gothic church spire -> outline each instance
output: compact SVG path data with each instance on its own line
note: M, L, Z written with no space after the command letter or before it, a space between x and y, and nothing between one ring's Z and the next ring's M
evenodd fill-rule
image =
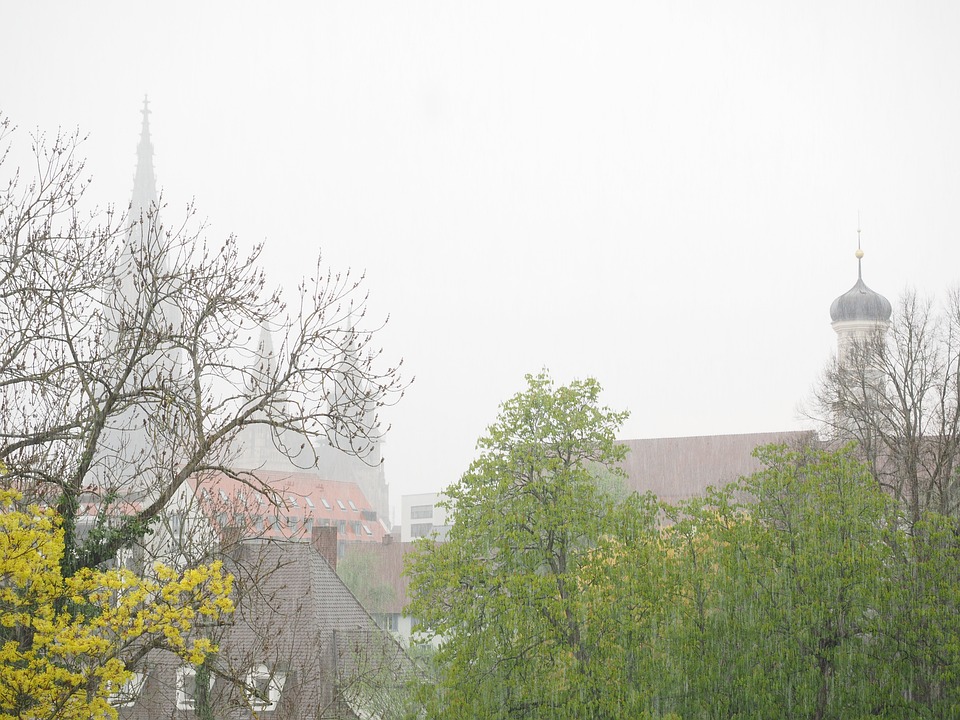
M152 207L156 207L158 200L156 178L153 165L153 147L150 136L149 121L150 112L148 99L145 94L143 102L141 132L137 150L137 163L131 200L129 220L132 223L139 221L141 217L145 218Z

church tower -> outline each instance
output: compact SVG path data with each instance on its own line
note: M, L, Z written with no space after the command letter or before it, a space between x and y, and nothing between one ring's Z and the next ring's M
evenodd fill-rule
M172 388L183 381L182 357L175 340L182 322L182 315L171 286L172 279L168 259L170 249L159 219L157 184L153 164L153 147L150 136L148 102L145 96L131 201L124 222L124 230L113 273L113 281L106 289L102 300L104 313L103 343L122 387L115 405L105 420L93 467L99 484L105 491L121 491L128 497L148 497L156 478L164 476L176 461L175 445L158 418L161 408L147 400L162 396L164 387ZM136 357L130 352L135 346L141 349Z
M883 296L867 287L862 278L862 261L864 254L860 246L858 229L858 248L855 255L858 263L858 279L851 289L834 300L830 308L832 326L838 336L838 358L842 363L857 345L873 341L882 336L889 326L892 310L890 302Z

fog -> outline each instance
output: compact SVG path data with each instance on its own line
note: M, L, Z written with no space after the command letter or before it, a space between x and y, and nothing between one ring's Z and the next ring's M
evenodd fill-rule
M559 381L595 375L605 387L607 405L631 410L624 438L796 430L809 425L797 412L836 344L827 313L831 300L855 283L858 216L867 285L894 300L907 285L935 295L957 282L960 253L953 208L960 191L960 7L954 3L812 2L789 7L757 2L714 3L697 0L683 3L348 2L256 4L19 3L4 10L6 33L0 56L6 70L0 107L23 131L80 127L92 181L90 200L122 207L129 201L143 96L149 96L157 178L174 217L193 200L214 238L236 233L246 245L265 240L265 260L275 281L291 287L319 250L333 268L366 269L371 324L390 316L380 338L387 360L400 359L416 381L387 419L393 424L384 451L392 494L441 489L464 471L498 404L523 386L523 375L547 366Z

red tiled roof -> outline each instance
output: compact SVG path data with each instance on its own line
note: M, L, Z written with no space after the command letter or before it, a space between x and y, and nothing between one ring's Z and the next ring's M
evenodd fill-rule
M220 526L234 525L260 537L275 539L309 539L312 525L336 525L340 539L349 542L381 542L388 532L357 484L323 479L317 474L258 471L255 479L242 481L220 473L189 481L208 515Z

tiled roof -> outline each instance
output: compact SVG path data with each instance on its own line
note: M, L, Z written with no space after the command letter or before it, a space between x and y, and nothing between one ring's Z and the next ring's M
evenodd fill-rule
M316 474L258 471L256 476L244 481L221 473L191 479L191 485L205 510L217 525L224 527L230 525L242 528L245 535L274 539L288 539L309 538L312 525L337 525L339 538L346 542L381 542L388 533L373 507L357 484L324 479Z
M393 590L392 595L383 599L381 606L377 608L378 612L393 614L402 614L405 607L409 602L408 591L410 578L403 575L405 557L415 549L415 543L392 542L384 545L366 544L355 544L347 546L343 561L345 564L357 556L364 556L372 559L370 570L375 577Z
M793 445L808 442L816 436L810 430L762 433L626 440L619 442L629 448L622 466L626 473L628 488L642 492L651 491L662 500L673 502L701 494L710 486L718 487L759 470L761 465L751 454L757 446L775 443Z
M250 667L261 665L286 676L276 713L261 713L260 717L355 717L343 709L346 703L364 699L358 693L367 681L401 684L414 667L394 637L379 628L311 542L255 541L237 545L227 566L234 575L237 606L232 623L219 628L214 637L220 648L214 663L217 678L210 696L216 717L252 718L244 703L242 689L224 679L228 677L243 677ZM146 661L149 672L146 690L133 707L121 711L121 717L139 720L156 717L191 717L193 712L175 710L175 671L180 662L166 651L153 651Z

